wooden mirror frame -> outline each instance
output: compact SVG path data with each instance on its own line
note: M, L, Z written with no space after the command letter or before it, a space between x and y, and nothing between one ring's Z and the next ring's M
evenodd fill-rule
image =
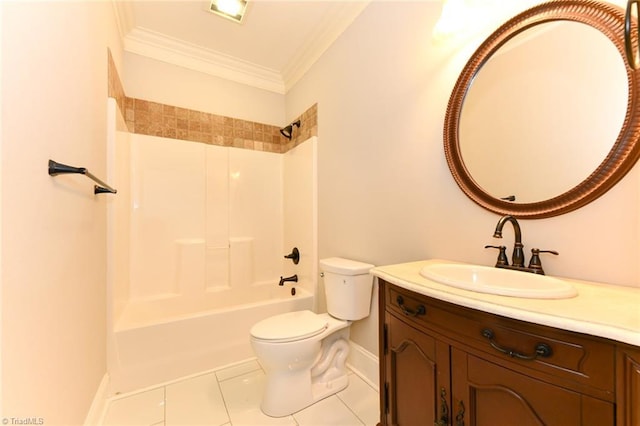
M447 162L454 179L463 192L476 203L486 209L502 215L508 214L524 219L546 218L566 213L579 208L595 200L614 186L634 165L640 155L640 110L639 104L640 71L634 71L626 61L624 39L625 14L623 9L617 6L588 0L556 0L533 7L506 22L482 43L466 64L453 89L446 112L444 126L444 149ZM568 191L547 200L529 203L515 203L495 198L479 186L471 176L462 159L459 141L459 124L463 103L467 92L475 76L494 53L511 38L536 24L564 20L584 23L600 31L613 42L624 62L628 81L628 103L624 122L616 140L603 162L583 181ZM632 35L637 31L635 22L631 31ZM632 40L635 46L638 40Z

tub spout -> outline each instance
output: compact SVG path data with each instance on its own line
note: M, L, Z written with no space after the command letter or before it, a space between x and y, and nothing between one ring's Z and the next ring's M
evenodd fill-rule
M279 284L281 286L283 286L285 282L297 282L298 280L297 274L292 276L284 278L281 275L280 279Z

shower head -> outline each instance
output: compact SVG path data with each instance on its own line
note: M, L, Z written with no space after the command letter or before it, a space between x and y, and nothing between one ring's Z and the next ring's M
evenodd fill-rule
M280 133L286 138L290 140L292 139L293 127L295 126L299 128L301 124L300 120L296 121L281 129L280 128Z

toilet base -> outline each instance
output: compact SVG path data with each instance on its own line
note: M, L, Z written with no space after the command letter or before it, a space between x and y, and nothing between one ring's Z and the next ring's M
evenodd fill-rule
M314 401L310 405L345 389L348 385L348 376L349 375L345 374L342 376L334 379L328 382L323 383L319 383L312 385L312 393Z
M261 408L262 412L271 417L282 417L290 415L312 405L317 402L345 389L348 385L348 375L346 373L329 381L325 382L314 383L309 387L308 371L305 377L298 377L290 376L285 380L271 380L267 375L267 385L265 391L265 396L262 401ZM296 386L296 383L300 384L304 383L306 389L310 389L310 392L298 392L294 395L286 395L286 389L292 389L291 386ZM296 387L293 389L301 389L301 387ZM276 393L283 390L284 392Z
M266 373L266 381L261 406L262 413L272 417L281 417L290 415L344 389L348 384L346 362L349 352L349 340L350 322L333 318L328 314L320 314L319 317L326 321L327 327L322 333L301 340L271 343L267 341L252 338L251 342L255 352Z
M346 366L346 360L349 353L349 328L342 323L342 329L333 332L322 341L318 356L314 363L306 368L294 369L266 369L266 384L260 409L267 415L273 417L281 417L290 415L303 409L346 388L348 384L348 376Z

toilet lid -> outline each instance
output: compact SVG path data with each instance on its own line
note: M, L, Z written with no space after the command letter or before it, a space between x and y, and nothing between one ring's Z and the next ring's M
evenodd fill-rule
M268 318L257 323L251 328L250 334L257 339L266 340L270 340L289 341L302 339L313 336L322 332L328 327L328 323L319 316L308 310L296 311L278 315Z

